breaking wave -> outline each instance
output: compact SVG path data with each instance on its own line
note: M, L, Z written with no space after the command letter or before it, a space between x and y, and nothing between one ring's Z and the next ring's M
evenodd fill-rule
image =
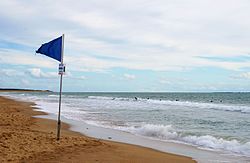
M182 101L176 101L166 100L148 99L136 98L138 99L132 98L125 98L115 97L97 96L88 96L89 99L102 100L106 100L125 101L129 101L142 102L150 104L161 105L180 106L191 107L195 107L205 109L209 109L220 110L245 113L250 113L250 106L232 104L228 104L210 103L200 102Z
M134 127L136 126L130 127L114 127L117 129L128 132L138 135L154 138L162 140L173 141L181 142L184 143L208 149L219 150L227 151L247 156L250 156L250 142L242 143L235 139L231 140L226 140L222 138L217 138L213 136L210 135L198 136L189 135L183 136L179 133L178 133L173 129L171 125L161 125L145 124L145 125Z

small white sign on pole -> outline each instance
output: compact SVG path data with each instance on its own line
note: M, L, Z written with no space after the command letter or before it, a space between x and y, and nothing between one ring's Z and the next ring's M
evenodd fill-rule
M65 64L59 64L59 69L58 74L61 75L65 74Z

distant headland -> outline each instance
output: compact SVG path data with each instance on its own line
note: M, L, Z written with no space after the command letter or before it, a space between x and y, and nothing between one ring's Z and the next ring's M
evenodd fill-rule
M6 88L0 88L0 92L53 92L49 90L41 90L27 89L20 89Z

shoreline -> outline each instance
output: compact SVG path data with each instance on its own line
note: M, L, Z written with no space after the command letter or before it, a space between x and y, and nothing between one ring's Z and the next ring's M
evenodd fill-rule
M191 159L193 158L162 152L156 150L140 146L103 140L92 138L70 130L70 125L62 122L61 138L60 142L56 141L56 121L42 118L32 117L35 116L47 115L46 113L39 111L34 107L34 103L15 101L15 100L0 96L0 106L1 126L0 133L2 136L0 139L0 157L2 162L11 161L26 162L41 161L64 162L84 160L88 162L94 162L98 161L103 162L167 162L197 162Z
M172 153L177 155L189 157L198 162L204 163L221 162L226 162L230 163L237 162L249 162L250 160L248 157L235 155L228 153L224 153L221 151L217 151L199 148L198 146L193 146L189 144L168 141L164 141L157 139L152 139L150 138L132 134L128 132L125 132L109 128L105 128L91 125L81 121L77 121L65 118L66 117L61 117L62 121L70 125L70 130L86 135L90 137L107 141L117 142L119 143L138 146L143 148L147 148L166 153ZM56 120L57 118L55 114L49 113L48 115L36 116L42 118Z

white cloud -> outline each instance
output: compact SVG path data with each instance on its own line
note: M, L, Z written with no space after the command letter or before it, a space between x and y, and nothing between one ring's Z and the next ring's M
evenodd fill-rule
M165 79L161 79L160 81L159 79L159 83L164 84L171 84L171 82Z
M17 70L13 69L2 69L0 70L0 74L3 78L4 76L11 77L22 76L25 74L22 72L18 72Z
M34 68L30 69L26 72L33 77L38 78L54 78L58 77L58 74L55 72L44 72L39 68Z
M25 79L21 79L21 83L25 86L29 86L30 84L29 80Z
M177 77L168 78L164 77L162 77L159 79L159 83L165 85L172 86L176 87L174 86L186 86L189 82L190 84L190 80L185 78Z
M0 71L0 75L3 77L23 77L27 75L27 74L32 77L39 78L54 78L58 77L58 74L55 72L44 72L39 68L31 68L26 71L22 71L24 70L22 68L19 72L17 69L1 69Z
M213 2L209 0L198 1L196 0L182 1L164 0L150 1L142 0L127 0L126 2L106 0L100 1L85 1L70 3L69 1L63 0L58 3L52 4L48 1L37 1L33 2L12 0L8 1L3 0L0 3L1 8L0 17L2 27L0 37L5 40L12 41L37 48L45 41L47 41L62 33L66 34L65 46L66 50L65 57L65 61L71 70L82 71L105 71L109 69L119 67L133 69L145 70L149 69L158 71L173 70L179 71L206 66L217 67L232 70L237 70L245 67L249 67L250 62L222 62L198 58L195 56L216 56L227 57L247 55L250 51L250 30L250 23L247 17L250 13L248 7L250 2L243 0L224 0ZM40 66L53 68L55 65L52 60L38 58L35 56L29 55L21 50L17 51L9 51L7 52L0 51L0 62L11 64L23 64ZM116 60L108 59L106 58L116 58Z
M136 78L135 75L125 73L124 75L123 73L123 76L125 79L132 80Z
M237 75L231 75L230 77L234 79L250 79L250 72L243 72L245 73L241 73Z
M80 79L85 80L87 78L84 76L80 76Z
M15 65L30 65L42 67L53 68L57 67L57 65L58 65L56 61L53 61L47 57L40 55L39 54L35 55L35 50L34 53L27 52L15 50L10 49L6 49L4 50L0 48L0 63L10 64Z

